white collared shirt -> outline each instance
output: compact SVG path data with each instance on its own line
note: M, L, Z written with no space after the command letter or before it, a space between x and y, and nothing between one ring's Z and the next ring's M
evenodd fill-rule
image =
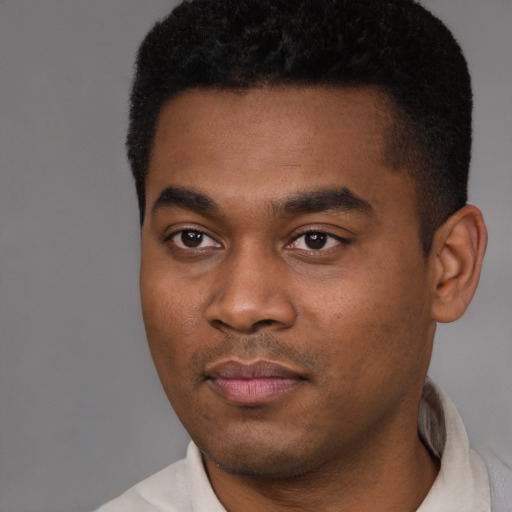
M491 512L490 488L487 469L482 459L469 445L469 441L462 421L453 403L446 393L427 378L423 390L418 421L418 427L420 436L427 447L434 455L440 457L441 461L440 470L432 487L417 512Z
M428 378L423 391L418 424L421 438L431 452L441 458L440 471L430 491L417 512L491 512L491 503L488 473L485 464L479 455L470 448L468 438L461 419L454 405L447 395ZM101 507L97 512L226 512L214 493L204 468L201 453L192 441L189 445L186 458L171 465L129 489L119 497Z

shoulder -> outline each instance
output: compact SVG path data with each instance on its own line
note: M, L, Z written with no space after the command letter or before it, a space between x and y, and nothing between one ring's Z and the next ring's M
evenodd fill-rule
M117 498L103 506L95 512L191 512L195 511L212 512L227 512L218 500L211 486L203 464L202 455L194 443L190 442L187 451L187 457L167 467L131 488Z
M493 453L485 450L479 452L485 463L488 471L491 494L491 498L492 512L512 512L512 468L505 462Z
M99 508L96 512L187 512L192 510L188 490L187 461L183 459L163 469L135 485L116 498Z

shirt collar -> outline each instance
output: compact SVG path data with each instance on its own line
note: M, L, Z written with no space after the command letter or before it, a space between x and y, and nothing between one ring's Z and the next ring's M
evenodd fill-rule
M453 512L490 512L490 496L489 481L486 467L480 456L470 448L468 438L462 421L453 403L446 393L431 380L427 378L423 390L418 419L418 429L420 437L427 448L433 455L439 457L441 462L439 473L429 493L417 512L438 512L442 510Z

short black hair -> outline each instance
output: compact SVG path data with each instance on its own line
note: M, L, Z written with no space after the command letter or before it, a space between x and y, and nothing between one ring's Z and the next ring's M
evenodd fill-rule
M273 85L343 87L371 87L384 92L391 102L394 121L387 137L391 167L408 170L417 186L420 239L424 253L429 253L434 232L453 213L466 204L471 147L472 92L467 63L455 38L443 23L414 0L189 0L182 3L151 29L139 48L130 100L130 120L127 141L128 155L136 185L142 226L144 220L146 179L157 120L163 104L181 92L194 88L239 89Z

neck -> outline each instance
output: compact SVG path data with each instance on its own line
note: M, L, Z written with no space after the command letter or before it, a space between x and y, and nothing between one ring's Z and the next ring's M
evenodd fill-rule
M380 512L415 511L419 507L430 489L438 473L439 463L432 458L420 441L415 424L407 436L401 428L394 435L389 431L380 436L376 435L363 445L363 449L353 450L332 462L303 474L278 479L261 477L255 478L228 474L206 459L205 464L213 487L219 499L228 512L254 512L264 510L268 512L294 512L314 510L320 512L374 512L377 507Z

